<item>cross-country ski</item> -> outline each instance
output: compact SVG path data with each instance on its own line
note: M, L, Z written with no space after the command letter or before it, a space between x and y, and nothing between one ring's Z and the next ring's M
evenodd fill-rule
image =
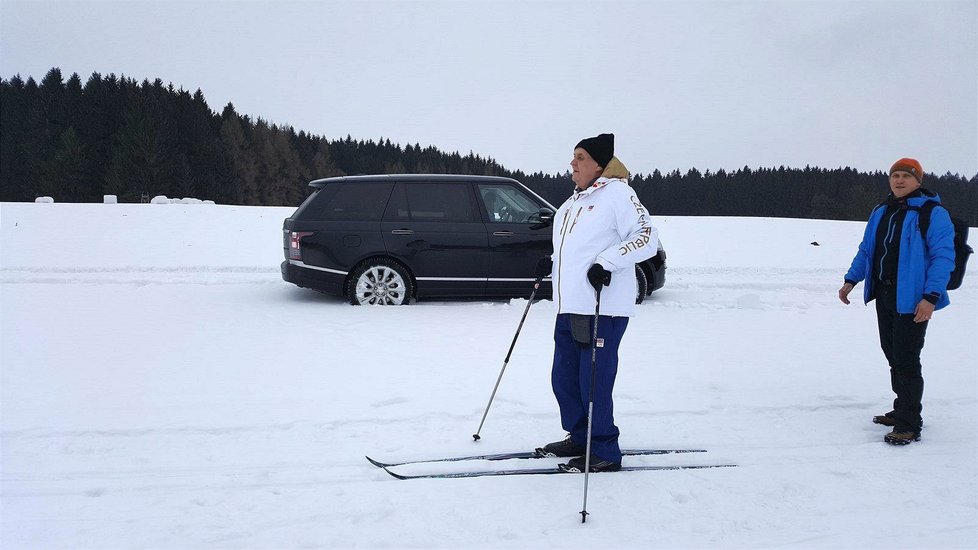
M572 474L581 472L570 471L559 467L549 468L533 468L498 470L486 470L463 472L422 474L409 475L396 473L385 466L384 470L393 477L403 480L416 479L449 479L502 476L519 476L565 474ZM671 465L649 466L623 466L616 472L601 473L602 476L611 473L649 471L705 469L737 467L733 464L719 464L715 465Z
M378 467L389 467L412 464L443 462L454 462L479 460L498 461L514 459L530 459L549 458L536 451L526 451L524 452L517 452L451 457L444 457L424 459L418 459L395 462L384 462L374 459L369 456L365 457L370 463ZM708 451L701 449L625 449L621 451L623 456L663 455L668 454L703 453Z

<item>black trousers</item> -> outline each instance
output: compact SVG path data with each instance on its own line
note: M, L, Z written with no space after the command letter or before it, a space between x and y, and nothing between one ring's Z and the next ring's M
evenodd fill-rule
M921 414L923 389L924 385L920 357L924 342L928 322L917 323L913 320L914 314L900 314L896 308L896 285L889 283L877 283L876 306L881 347L890 367L892 391L896 394L892 412L887 414L896 420L895 431L920 431L922 426Z

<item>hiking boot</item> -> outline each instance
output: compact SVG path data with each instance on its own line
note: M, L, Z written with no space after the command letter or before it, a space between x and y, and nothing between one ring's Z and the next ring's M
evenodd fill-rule
M885 426L892 427L896 425L896 420L888 415L881 415L877 416L874 416L872 420L874 424L879 424Z
M541 457L572 457L584 454L586 450L585 446L576 443L572 440L570 434L563 440L547 444L540 448L535 449L536 454Z
M920 440L921 435L919 431L905 430L907 431L898 431L895 429L884 437L885 442L892 445L905 445Z
M621 463L604 460L592 454L590 460L590 472L613 472L621 469ZM580 456L572 459L565 464L558 465L561 470L567 472L583 472L585 469L585 456Z
M892 415L892 413L886 413L885 415L873 416L873 423L878 424L889 427L895 427L897 423L896 419ZM923 424L921 419L921 428Z

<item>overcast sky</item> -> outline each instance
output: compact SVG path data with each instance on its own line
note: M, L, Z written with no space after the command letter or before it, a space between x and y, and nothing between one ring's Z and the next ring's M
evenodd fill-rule
M753 167L851 166L866 171L885 170L901 156L917 157L928 172L978 174L978 1L803 2L799 1L467 2L180 2L0 1L0 77L19 75L40 81L50 68L59 67L66 78L77 71L84 83L93 72L161 80L194 92L199 87L215 112L231 101L238 112L328 137L381 138L492 157L508 169L563 173L578 140L604 132L616 133L616 155L634 172Z

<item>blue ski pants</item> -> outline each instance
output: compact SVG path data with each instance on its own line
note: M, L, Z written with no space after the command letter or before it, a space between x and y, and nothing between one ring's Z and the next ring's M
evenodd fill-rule
M587 444L587 429L592 373L592 349L590 344L576 341L572 332L570 314L559 314L556 319L554 336L555 346L552 374L552 387L559 406L562 428L570 434L573 441L583 446ZM598 337L603 346L597 347L592 422L592 454L604 460L620 462L622 456L618 442L619 430L614 424L612 395L618 367L618 349L628 323L628 317L599 316ZM594 316L590 316L588 335L593 335Z

